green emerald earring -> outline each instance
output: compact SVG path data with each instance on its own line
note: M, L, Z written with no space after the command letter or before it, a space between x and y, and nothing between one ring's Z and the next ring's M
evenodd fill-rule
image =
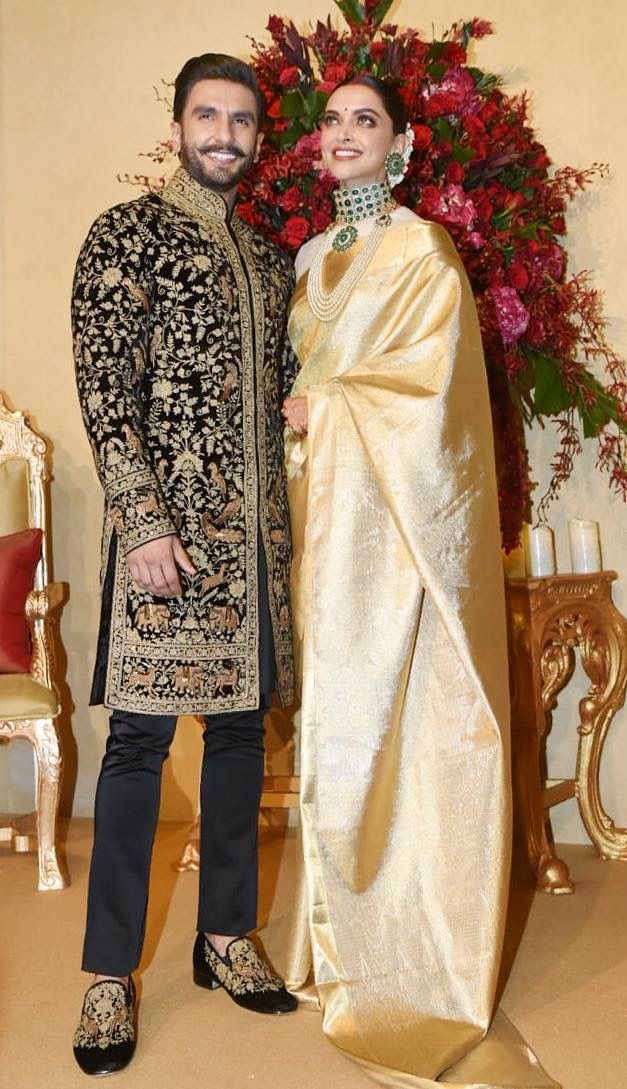
M392 151L385 157L385 167L389 178L396 177L399 175L403 175L406 169L406 163L404 157L400 152Z

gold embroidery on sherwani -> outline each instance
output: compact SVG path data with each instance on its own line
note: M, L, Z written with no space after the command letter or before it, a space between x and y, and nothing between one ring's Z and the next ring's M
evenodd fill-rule
M294 277L289 262L279 250L234 217L229 223L225 202L179 169L160 196L151 195L110 210L96 221L77 264L73 307L78 382L82 409L105 494L103 577L111 555L115 561L107 643L105 703L109 706L156 713L186 714L254 707L259 700L257 538L260 526L268 570L268 588L280 693L289 702L292 690L291 639L288 586L290 542L282 447L281 404L294 360L285 342L286 306ZM128 574L125 555L134 546L176 531L199 571L195 576L183 576L183 597L163 601L139 590Z
M507 901L510 833L507 661L496 489L486 376L472 295L451 241L441 227L419 221L391 226L338 321L319 322L308 307L303 276L290 306L289 333L302 365L292 394L309 398L309 436L287 439L289 492L294 540L293 603L297 651L302 659L301 812L304 866L287 978L302 1000L322 1005L324 1031L380 1085L431 1089L441 1085L489 1089L554 1085L515 1032L498 1014L490 1032ZM331 254L327 273L331 279L341 276L345 255ZM306 985L312 965L316 984Z

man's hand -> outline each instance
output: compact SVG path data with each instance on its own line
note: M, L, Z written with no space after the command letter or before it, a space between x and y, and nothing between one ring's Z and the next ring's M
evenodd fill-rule
M130 574L139 588L159 597L179 597L182 593L182 588L178 568L191 575L196 573L196 568L177 536L169 535L149 542L130 551L126 558Z
M301 396L292 398L288 397L284 402L282 410L282 414L288 426L294 432L299 436L303 436L307 434L308 426L308 402L306 397Z

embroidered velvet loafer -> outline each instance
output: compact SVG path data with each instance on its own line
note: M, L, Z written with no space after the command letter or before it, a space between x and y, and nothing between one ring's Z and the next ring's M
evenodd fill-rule
M107 1075L123 1069L132 1059L136 1044L135 989L131 976L127 987L121 981L105 980L91 985L86 992L79 1024L74 1036L73 1049L77 1063L87 1075Z
M203 934L198 932L193 953L193 979L196 984L207 989L222 987L237 1004L251 1011L270 1014L282 1014L294 1011L298 1002L286 989L281 979L273 973L262 959L252 940L246 937L237 938L229 943L224 956L220 956Z

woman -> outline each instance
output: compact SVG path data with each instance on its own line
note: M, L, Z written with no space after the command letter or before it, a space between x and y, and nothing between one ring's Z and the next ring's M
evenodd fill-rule
M510 849L507 658L493 451L485 370L472 293L447 232L393 203L385 172L397 181L410 147L403 102L392 88L366 75L333 91L322 122L321 160L339 181L334 227L305 245L299 255L288 331L302 367L285 407L289 488L294 537L293 595L302 680L301 811L305 871L291 967L294 988L324 1009L324 1029L334 1042L384 1085L430 1087L435 1083L472 1086L554 1085L502 1021L490 1031L506 906Z

